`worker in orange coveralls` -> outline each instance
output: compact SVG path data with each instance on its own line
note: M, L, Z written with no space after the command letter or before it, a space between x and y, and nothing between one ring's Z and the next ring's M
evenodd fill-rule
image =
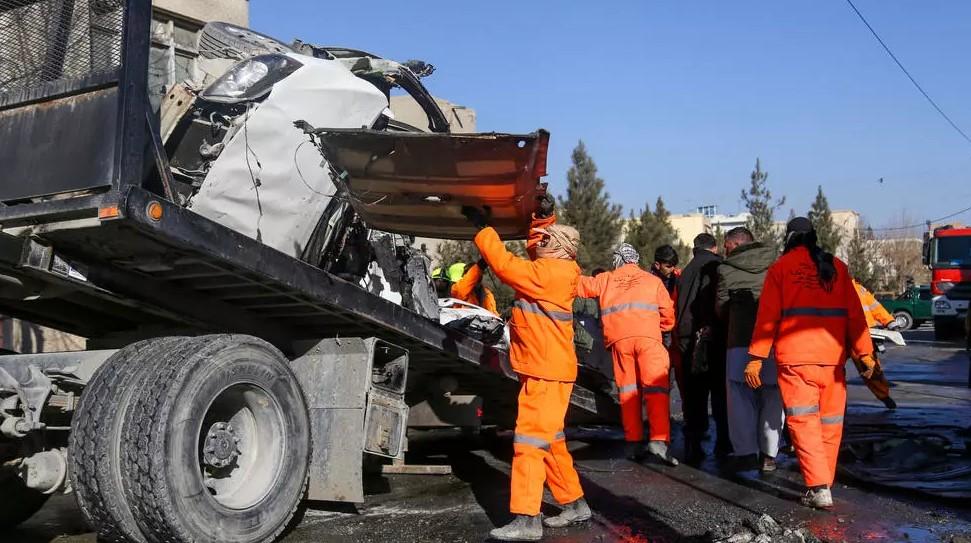
M495 230L488 226L489 211L464 206L463 213L480 230L475 238L475 244L498 278L516 292L510 322L510 361L521 382L513 447L510 511L516 516L508 525L492 530L491 538L504 541L534 541L542 538L543 526L560 527L589 520L591 514L565 441L564 422L577 372L577 363L573 339L573 305L581 271L575 261L580 237L575 228L555 224L553 197L546 195L541 199L532 223L527 243L528 260L517 257L507 250ZM541 520L540 511L545 481L553 496L564 508L559 515Z
M745 380L753 389L761 386L760 374L762 363L774 347L778 371L778 383L785 407L787 421L807 490L801 501L806 506L829 509L833 504L831 488L834 481L846 403L845 360L848 352L871 372L876 366L864 314L847 268L843 262L819 248L815 231L807 217L796 217L787 224L784 254L767 271L749 351L750 360L745 369Z
M613 253L614 270L591 277L581 277L578 290L578 296L599 299L605 344L611 351L621 410L621 415L629 457L638 461L652 455L671 465L678 465L678 461L668 451L670 436L669 400L670 376L670 359L662 340L662 332L670 331L674 324L674 305L661 279L638 266L640 257L633 246L623 242ZM644 435L641 394L647 407L650 434L646 448L643 443Z
M865 316L868 328L874 328L879 325L889 330L897 330L899 326L894 318L882 305L868 289L853 279L853 284L859 297ZM880 363L875 344L873 355L877 363L869 378L863 378L865 384L874 395L878 399L889 409L896 409L896 403L890 396L890 385ZM867 372L867 368L858 361L854 361L861 375Z
M482 284L483 274L488 267L488 265L484 259L480 259L476 264L474 264L466 270L463 276L452 284L450 293L452 297L467 303L479 306L487 310L497 316L499 315L495 298L492 292Z

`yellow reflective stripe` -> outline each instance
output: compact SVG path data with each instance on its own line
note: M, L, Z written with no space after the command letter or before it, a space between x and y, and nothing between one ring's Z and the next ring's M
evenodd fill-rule
M631 302L629 303L620 304L604 308L601 313L602 316L606 316L610 314L623 311L634 310L658 311L660 307L656 304L651 304L640 302Z
M562 430L553 435L553 442L564 441L566 438L565 434Z
M795 416L811 414L815 414L819 412L819 405L814 405L812 406L801 406L789 407L785 408L785 412L787 416Z
M514 301L514 307L526 312L543 315L553 320L569 322L573 321L573 314L571 313L558 311L548 311L537 304L518 299Z
M522 444L532 446L544 450L549 450L551 445L549 441L522 434L514 434L514 444Z
M638 386L635 382L635 384L630 384L619 387L618 392L620 394L625 394L635 392L638 390Z

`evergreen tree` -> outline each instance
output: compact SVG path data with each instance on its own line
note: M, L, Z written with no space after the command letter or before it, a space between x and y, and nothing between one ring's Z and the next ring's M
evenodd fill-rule
M716 244L720 251L724 250L725 236L726 232L722 229L720 224L716 224L714 230L712 234L715 238ZM723 254L724 257L728 255Z
M847 265L850 275L870 291L878 291L881 285L882 270L878 262L877 255L872 246L873 242L872 230L858 227L854 231L847 244Z
M827 199L824 195L820 184L816 197L809 210L808 217L812 223L816 231L819 245L826 251L835 254L840 245L842 238L840 231L833 221L831 211Z
M638 214L631 213L624 240L635 248L641 256L641 262L646 268L653 259L654 251L660 246L670 243L678 252L680 257L684 258L690 253L690 249L680 242L678 234L670 222L670 213L666 208L662 198L658 196L655 206L655 211L651 211L649 204L645 204L644 209Z
M757 240L776 249L780 248L780 237L774 219L774 211L785 204L785 196L774 202L771 193L767 185L768 172L762 171L759 158L757 158L754 171L750 174L750 185L748 189L741 192L741 199L745 204L750 215L746 225Z
M622 221L621 206L611 203L603 179L598 177L596 165L586 150L584 143L580 141L572 153L572 165L567 174L567 197L559 199L558 208L559 219L565 224L573 225L579 232L581 240L578 255L578 264L587 272L596 267L609 267L612 261L611 254L621 236Z

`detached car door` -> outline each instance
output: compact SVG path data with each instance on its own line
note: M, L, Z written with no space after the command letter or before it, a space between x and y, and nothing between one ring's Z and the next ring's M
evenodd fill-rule
M353 206L371 228L397 233L436 238L472 239L477 231L461 214L462 205L489 206L492 212L492 224L504 239L525 238L538 196L547 190L540 180L546 173L549 133L543 130L524 135L490 133L474 134L452 134L378 131L373 130L317 129L313 135L338 184L348 195Z

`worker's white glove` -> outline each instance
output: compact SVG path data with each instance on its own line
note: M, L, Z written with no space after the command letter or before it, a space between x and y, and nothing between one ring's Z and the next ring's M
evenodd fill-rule
M888 325L887 324L886 329L890 331L899 331L901 328L900 324L895 320Z

